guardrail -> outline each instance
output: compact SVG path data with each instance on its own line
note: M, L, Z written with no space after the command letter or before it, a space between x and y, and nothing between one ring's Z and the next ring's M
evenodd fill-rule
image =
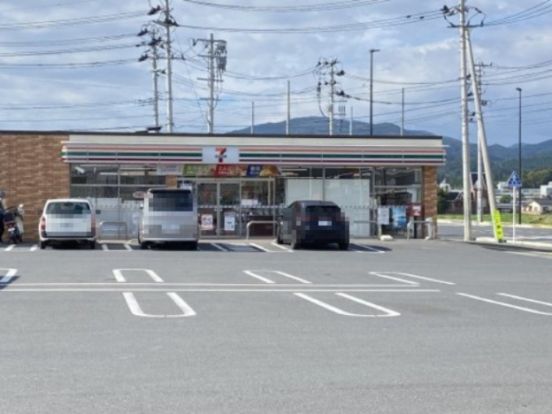
M277 221L275 220L270 220L272 221L266 220L254 220L249 222L248 222L246 226L246 239L249 239L250 235L250 229L252 225L261 224L272 224L274 227L277 223Z
M99 225L99 233L98 238L103 239L105 238L105 227L113 226L117 228L116 234L118 239L128 240L128 223L121 221L102 221ZM124 237L121 235L124 234ZM123 232L121 231L123 228Z

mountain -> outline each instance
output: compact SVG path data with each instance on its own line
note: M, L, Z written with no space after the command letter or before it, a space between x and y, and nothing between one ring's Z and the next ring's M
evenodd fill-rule
M536 144L522 144L522 166L524 173L524 182L530 186L537 186L552 180L552 139ZM507 147L495 144L489 147L494 179L498 181L506 181L513 170L518 170L518 146L514 145ZM448 182L453 185L460 185L462 178L462 144L460 140L449 137L443 137L443 141L447 148L447 164L439 170L439 180L446 177ZM304 135L323 135L328 134L328 119L321 117L303 117L290 119L290 130L293 134ZM285 122L255 124L255 134L262 135L285 135ZM381 136L390 135L400 135L400 129L397 125L390 123L374 124L373 135ZM367 136L370 132L370 124L362 121L353 121L353 134ZM349 120L335 120L334 125L334 135L349 135ZM471 171L476 171L477 153L477 144L470 144ZM431 132L418 130L405 130L405 135L415 136L420 135L437 135ZM250 134L250 127L233 131L232 134Z

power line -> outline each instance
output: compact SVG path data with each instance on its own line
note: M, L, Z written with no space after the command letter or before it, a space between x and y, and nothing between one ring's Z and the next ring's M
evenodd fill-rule
M389 1L390 0L347 0L335 2L330 2L314 4L299 4L291 6L256 6L233 4L225 4L206 1L194 0L182 0L185 2L202 6L230 10L234 10L252 12L303 12L326 11L351 8L355 8L364 6L373 5Z

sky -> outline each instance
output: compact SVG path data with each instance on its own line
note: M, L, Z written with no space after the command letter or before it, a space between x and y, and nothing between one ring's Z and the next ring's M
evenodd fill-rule
M352 111L355 120L369 122L370 49L380 50L373 53L373 123L391 122L400 126L402 93L404 88L405 128L461 138L460 81L460 48L458 15L443 18L443 0L170 0L171 14L177 25L171 30L172 48L174 132L207 132L207 66L205 43L196 39L213 38L226 41L227 63L216 89L214 131L222 133L250 126L253 101L256 123L281 122L287 117L287 80L291 85L291 117L327 115L330 96L328 67L317 63L337 60L336 91L342 91L348 98L336 97L336 119L349 119ZM145 44L151 35L136 36L143 29L163 29L156 22L161 14L147 15L152 8L165 4L165 0L73 0L4 0L0 5L0 89L4 98L0 105L0 130L79 130L127 132L142 131L155 125L151 49ZM519 97L522 101L522 142L537 143L552 137L552 0L468 0L469 17L475 61L482 63L482 89L488 142L510 146L518 143ZM167 132L166 74L159 73L161 131ZM160 72L167 66L165 59L157 61ZM475 123L471 124L471 141L475 142ZM159 53L163 58L167 48L160 48ZM149 57L139 63L139 58L147 53ZM450 9L459 4L447 3Z

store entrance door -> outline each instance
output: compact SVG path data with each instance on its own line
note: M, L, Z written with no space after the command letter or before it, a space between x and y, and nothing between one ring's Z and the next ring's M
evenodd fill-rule
M198 207L198 211L200 219L200 234L202 237L211 236L240 236L240 183L231 181L218 182L214 181L197 181Z

